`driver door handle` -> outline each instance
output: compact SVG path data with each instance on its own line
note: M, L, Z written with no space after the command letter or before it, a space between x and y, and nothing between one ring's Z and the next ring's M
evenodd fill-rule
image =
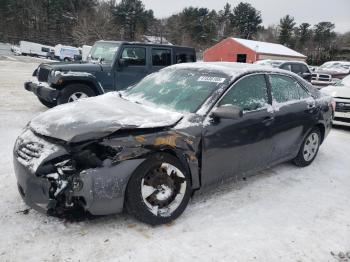
M265 117L263 121L261 122L267 126L271 125L271 124L274 120L275 118L272 116L267 116L269 117Z

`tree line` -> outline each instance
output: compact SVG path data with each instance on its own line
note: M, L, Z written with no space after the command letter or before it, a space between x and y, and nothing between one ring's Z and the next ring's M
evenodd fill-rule
M310 64L318 64L336 57L340 52L342 46L350 46L350 33L338 34L334 31L335 25L328 21L312 25L306 22L297 25L293 16L287 15L280 19L279 24L266 27L262 25L263 20L260 11L248 3L242 2L234 6L227 3L222 10L217 11L206 8L186 7L180 12L164 19L157 19L152 10L147 10L141 0L101 0L0 0L0 41L17 43L21 40L33 41L51 45L59 43L73 45L91 44L100 39L138 41L142 41L145 35L157 36L161 39L165 38L173 44L183 45L195 47L198 51L202 51L227 37L235 37L280 43L296 50L308 56Z

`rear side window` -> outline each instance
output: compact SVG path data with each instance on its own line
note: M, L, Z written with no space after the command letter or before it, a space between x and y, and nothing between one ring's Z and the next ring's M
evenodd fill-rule
M245 111L250 111L257 110L264 107L268 102L267 88L265 79L264 75L252 75L243 78L236 83L228 92L220 102L218 106L227 105L233 105L238 106Z
M126 60L126 61L129 66L142 66L146 65L146 50L145 48L137 47L127 47L123 49L122 56L121 58Z
M270 75L271 91L274 102L275 101L279 103L285 103L285 102L297 100L307 98L311 96L307 93L307 92L297 81L290 77L281 75Z
M167 66L171 65L171 50L167 49L152 49L152 65L155 66Z
M180 63L195 62L195 56L193 54L183 53L177 53L176 56L176 63Z

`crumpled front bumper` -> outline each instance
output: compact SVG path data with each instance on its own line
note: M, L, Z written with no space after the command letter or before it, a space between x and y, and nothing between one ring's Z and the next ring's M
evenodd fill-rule
M45 214L48 210L48 206L50 202L49 194L50 184L47 179L38 177L31 173L29 169L25 167L18 161L15 156L13 161L14 165L14 169L17 180L18 189L21 196L26 204L36 210Z
M56 101L60 94L60 91L39 82L38 83L32 82L28 81L30 82L25 82L24 87L27 91L33 92L34 94L40 98L49 102L53 102Z
M105 166L99 168L89 169L80 173L79 177L82 182L82 188L77 191L72 190L69 184L62 194L69 194L71 197L84 199L82 207L87 211L94 215L105 215L123 212L125 191L129 180L134 171L145 159L134 159L122 162L117 165L113 165L107 160ZM59 200L50 198L50 193L51 183L47 178L37 176L21 163L17 159L14 155L14 167L19 191L25 203L30 207L42 213L52 213L52 208L54 209Z

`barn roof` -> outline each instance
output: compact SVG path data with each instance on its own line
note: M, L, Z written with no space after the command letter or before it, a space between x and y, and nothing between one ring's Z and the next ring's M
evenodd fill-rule
M263 54L277 55L284 56L295 57L306 58L306 56L280 44L271 43L258 41L244 39L238 38L232 38L233 40L250 49L258 53Z

